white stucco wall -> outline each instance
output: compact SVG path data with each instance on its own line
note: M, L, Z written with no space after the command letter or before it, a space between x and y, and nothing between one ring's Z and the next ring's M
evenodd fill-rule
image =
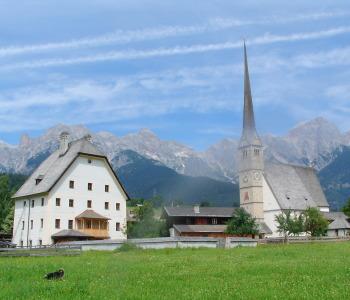
M281 235L277 232L277 228L275 220L275 216L281 213L282 211L275 197L272 192L272 191L265 178L264 176L263 181L263 188L264 210L264 220L267 226L272 230L273 234L267 236L276 237Z
M30 238L33 246L38 245L40 239L46 244L52 244L51 235L64 229L68 229L68 220L73 220L73 229L76 229L75 217L87 209L91 209L109 219L109 234L111 239L126 239L126 199L123 194L121 188L105 160L101 158L79 156L60 179L50 192L45 198L45 206L41 208L41 197L31 198L29 199L35 199L36 206L30 210L30 218L34 222L33 230L29 229ZM24 239L24 246L26 246L27 222L29 210L28 204L23 208L23 199L16 201L15 210L15 222L13 242L20 246L20 240ZM60 229L55 229L55 220L60 218ZM44 218L44 229L40 228L40 218ZM69 180L74 181L74 190L69 187ZM74 199L74 207L69 207L69 199ZM87 200L92 200L92 208L87 208ZM88 182L93 184L92 191L88 191ZM120 231L116 231L116 222L120 223ZM56 198L60 198L60 206L56 206ZM109 209L105 210L105 202L109 202ZM116 203L120 203L120 211L116 210ZM25 220L25 230L22 230L22 220ZM109 185L109 192L105 192L105 185ZM88 164L88 158L93 162Z

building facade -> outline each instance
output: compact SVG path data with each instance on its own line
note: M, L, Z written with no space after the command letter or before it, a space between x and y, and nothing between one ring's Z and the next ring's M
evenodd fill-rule
M92 143L90 135L70 143L68 133L62 133L60 137L60 148L49 156L32 174L14 196L15 206L13 241L18 246L30 246L47 245L57 242L74 239L105 239L109 238L126 239L126 202L128 198L127 194L104 154L99 151Z

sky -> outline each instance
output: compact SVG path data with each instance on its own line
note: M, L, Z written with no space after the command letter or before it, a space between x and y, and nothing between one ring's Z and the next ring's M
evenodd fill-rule
M246 40L256 121L259 134L283 135L300 122L322 116L335 123L343 131L350 130L350 1L279 1L227 1L106 0L16 1L0 0L0 140L16 145L23 133L36 137L57 123L85 125L94 132L109 131L120 136L148 127L162 139L179 141L201 151L223 138L238 138L241 133L243 98L243 39Z

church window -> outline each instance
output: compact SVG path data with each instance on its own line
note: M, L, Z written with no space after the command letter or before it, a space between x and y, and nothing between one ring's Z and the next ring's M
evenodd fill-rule
M24 230L25 226L25 221L22 221L22 230Z
M32 200L31 205L32 203L31 207L33 208L35 203L35 200Z
M44 206L44 198L41 198L41 206Z
M33 219L32 221L31 219L30 224L31 229L33 229Z
M24 201L23 206L26 207L26 201Z
M43 228L43 218L41 218L41 228Z

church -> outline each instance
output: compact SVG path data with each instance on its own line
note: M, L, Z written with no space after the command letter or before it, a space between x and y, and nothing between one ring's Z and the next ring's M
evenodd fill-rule
M264 161L264 147L262 141L257 132L255 121L248 65L246 46L244 44L244 95L243 128L239 146L239 176L240 198L240 206L244 208L258 221L260 228L270 229L269 236L279 236L275 220L275 216L279 214L284 210L291 210L298 214L304 211L309 207L317 207L326 217L330 221L329 234L332 233L332 224L338 223L342 223L342 228L337 228L334 235L338 235L338 230L343 230L344 236L348 233L350 226L346 216L342 213L335 213L329 212L329 205L320 184L314 169L310 167L285 164L274 162L272 163ZM342 222L338 221L342 218Z

